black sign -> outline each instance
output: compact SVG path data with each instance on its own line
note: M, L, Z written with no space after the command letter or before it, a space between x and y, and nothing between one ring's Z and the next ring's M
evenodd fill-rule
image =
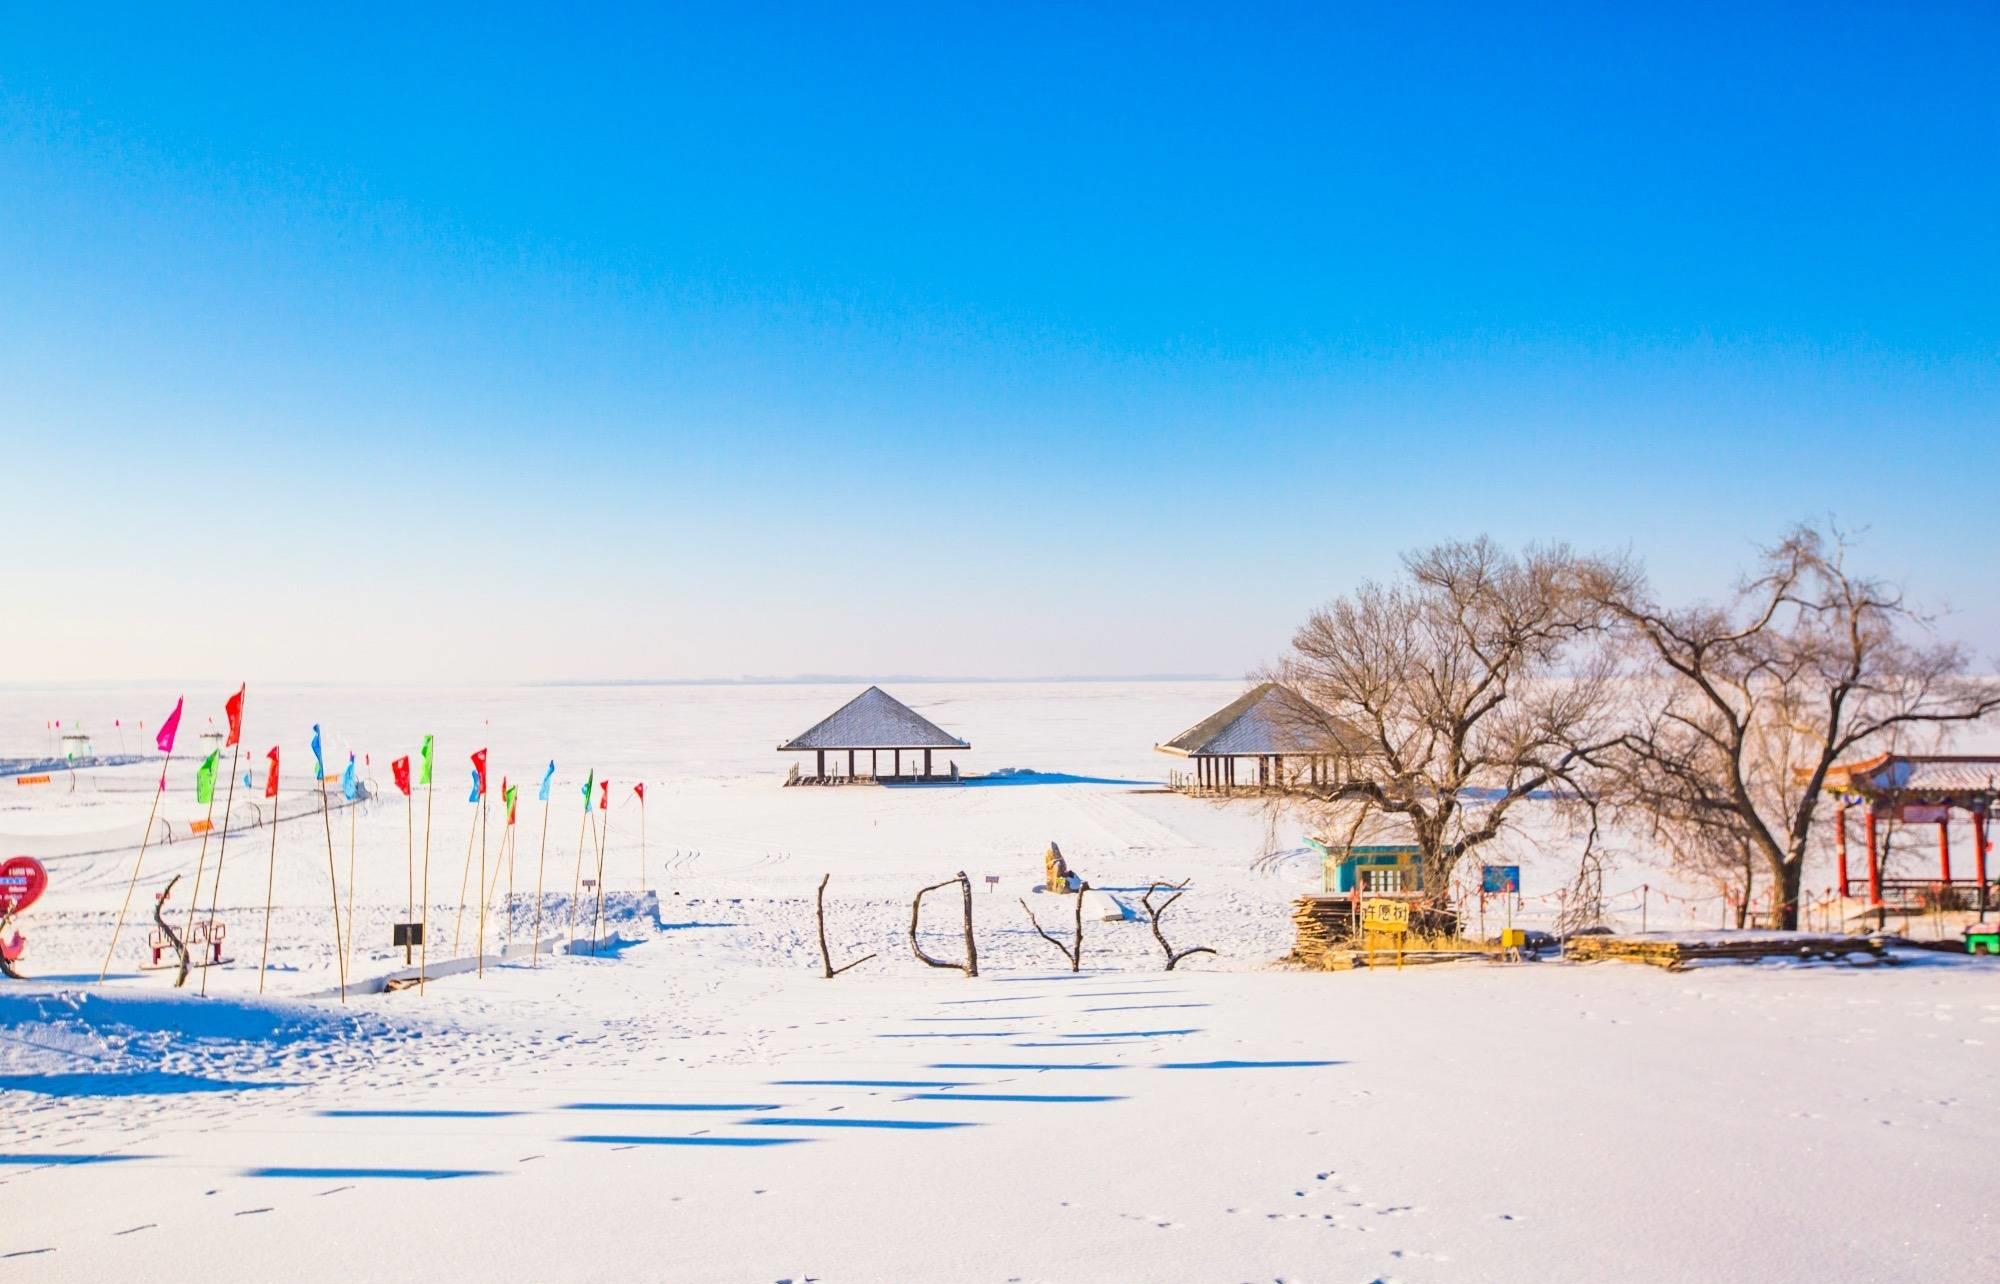
M393 924L393 946L422 946L424 942L424 924L420 922Z

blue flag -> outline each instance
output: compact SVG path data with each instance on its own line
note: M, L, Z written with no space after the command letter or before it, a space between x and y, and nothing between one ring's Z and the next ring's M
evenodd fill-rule
M468 801L474 803L479 802L481 797L480 784L480 773L474 768L471 772L471 790Z
M555 764L552 759L549 763L539 790L539 800L546 802L549 800L552 777L555 769Z
M313 732L311 744L311 748L315 758L315 780L324 780L324 774L321 741L321 730L319 724L313 724Z
M346 766L341 778L341 791L344 799L351 802L358 799L358 782L356 776L356 763L354 755L351 751Z

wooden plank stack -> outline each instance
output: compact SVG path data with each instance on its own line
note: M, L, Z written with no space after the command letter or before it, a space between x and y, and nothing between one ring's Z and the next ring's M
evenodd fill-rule
M1764 958L1834 959L1855 955L1882 956L1882 942L1866 937L1796 933L1747 933L1739 939L1666 935L1598 936L1574 936L1565 943L1566 958L1586 962L1617 960L1639 962L1677 971L1698 960L1756 961Z

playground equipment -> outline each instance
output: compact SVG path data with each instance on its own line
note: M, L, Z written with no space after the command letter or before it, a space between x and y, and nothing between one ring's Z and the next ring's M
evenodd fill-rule
M227 934L226 924L219 920L197 920L191 924L186 941L167 923L164 914L166 903L181 876L176 874L163 890L155 896L154 927L149 936L146 948L150 958L139 965L142 970L176 970L184 977L189 970L225 964L232 961L222 955ZM173 958L166 957L171 949Z
M1967 954L1977 954L2000 955L2000 924L1982 922L1967 926L1962 932Z

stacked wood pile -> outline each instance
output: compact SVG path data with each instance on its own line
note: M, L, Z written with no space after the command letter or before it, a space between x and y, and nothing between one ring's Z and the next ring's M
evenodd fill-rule
M1296 935L1291 961L1332 970L1368 965L1362 954L1357 909L1351 896L1303 896L1295 901L1292 914ZM1457 938L1458 916L1451 909L1413 904L1410 919L1410 935L1403 955L1405 964L1463 957L1469 951L1433 949L1430 941Z
M1565 946L1565 957L1578 961L1625 960L1676 970L1700 960L1756 961L1767 958L1814 959L1831 960L1854 955L1883 956L1882 942L1871 938L1786 932L1698 937L1669 935L1579 936L1569 938Z

